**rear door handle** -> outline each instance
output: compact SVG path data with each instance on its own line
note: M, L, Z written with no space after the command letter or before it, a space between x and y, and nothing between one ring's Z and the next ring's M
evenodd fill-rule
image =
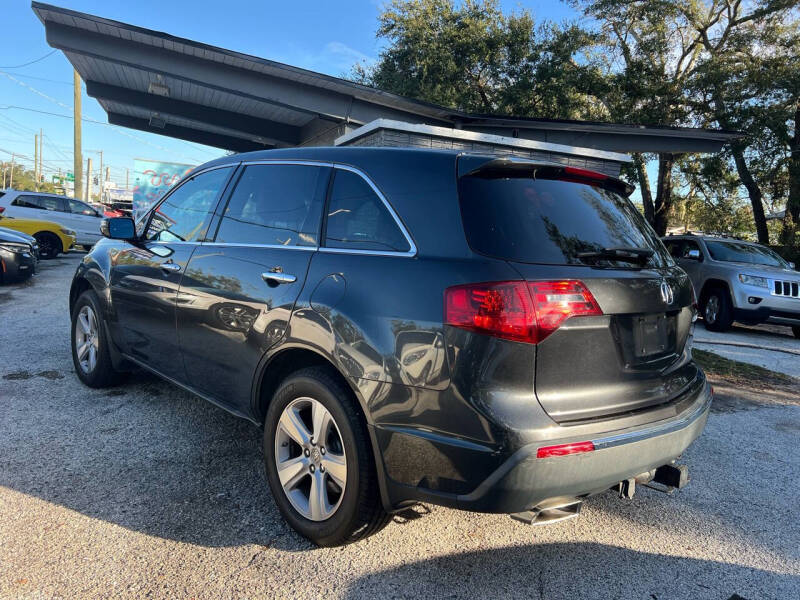
M181 270L181 266L177 264L173 263L162 263L160 267L163 271L168 273L171 272L177 272Z
M271 283L276 285L283 284L294 283L297 279L297 277L293 275L280 272L265 272L261 274L263 280L269 284Z

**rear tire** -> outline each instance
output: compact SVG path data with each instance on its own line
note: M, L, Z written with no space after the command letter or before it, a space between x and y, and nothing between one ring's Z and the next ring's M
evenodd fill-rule
M724 288L718 287L711 289L708 293L703 306L703 315L705 328L711 331L722 332L727 331L731 326L733 322L732 305L729 293Z
M103 388L112 386L119 383L125 375L114 369L109 350L106 327L97 296L93 290L86 290L79 296L74 305L71 317L71 341L73 362L77 376L86 385L93 388Z
M263 442L264 458L269 485L280 512L293 529L316 544L322 546L336 546L354 542L381 530L390 520L381 503L375 464L366 424L349 389L324 368L314 367L300 370L287 378L275 393L266 415ZM330 417L333 424L320 429L329 433L320 440L313 440L315 410ZM322 489L324 510L313 511L312 496L315 489ZM333 459L346 468L338 471L345 486L339 486L333 473ZM287 417L297 417L294 435L285 427ZM286 468L293 460L300 463L294 473L287 475ZM298 436L309 441L299 445L295 440ZM279 463L284 479L283 484L277 470Z
M793 326L792 329L793 334L796 338L800 339L800 326Z
M39 245L41 259L53 259L57 257L60 252L63 252L61 241L55 234L46 231L33 234Z

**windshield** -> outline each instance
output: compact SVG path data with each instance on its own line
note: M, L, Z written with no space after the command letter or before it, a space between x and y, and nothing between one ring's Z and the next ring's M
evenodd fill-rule
M476 252L512 261L543 264L609 266L633 269L631 262L606 257L596 258L578 257L581 253L601 251L610 248L641 248L654 253L642 263L652 267L673 266L674 262L659 239L636 208L625 198L614 192L595 186L570 181L534 179L527 177L482 177L478 175L461 177L459 185L462 218L469 244Z
M728 262L736 262L771 266L789 269L789 265L786 261L770 249L760 245L729 241L706 241L706 245L711 256L714 260Z

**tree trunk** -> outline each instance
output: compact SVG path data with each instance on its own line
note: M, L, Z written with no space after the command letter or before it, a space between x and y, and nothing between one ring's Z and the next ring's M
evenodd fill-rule
M739 177L748 192L751 202L758 240L762 244L769 244L769 237L763 205L762 194L760 188L752 176L747 165L744 155L744 147L735 143L732 147L732 152Z
M656 193L656 197L654 205L654 216L652 225L656 233L660 236L666 235L668 224L668 216L673 202L672 195L672 172L675 160L675 155L666 153L659 153L659 166Z
M794 245L800 221L800 101L797 102L794 118L794 134L789 146L790 152L788 165L789 181L789 191L786 208L786 215L784 219L781 241L787 245Z
M644 215L649 224L653 227L654 221L654 206L647 173L645 160L642 153L633 153L633 160L636 171L643 203Z

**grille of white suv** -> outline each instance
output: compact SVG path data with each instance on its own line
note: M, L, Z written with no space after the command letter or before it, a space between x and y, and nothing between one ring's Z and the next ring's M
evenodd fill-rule
M800 298L800 283L791 281L774 280L773 295L796 298Z

